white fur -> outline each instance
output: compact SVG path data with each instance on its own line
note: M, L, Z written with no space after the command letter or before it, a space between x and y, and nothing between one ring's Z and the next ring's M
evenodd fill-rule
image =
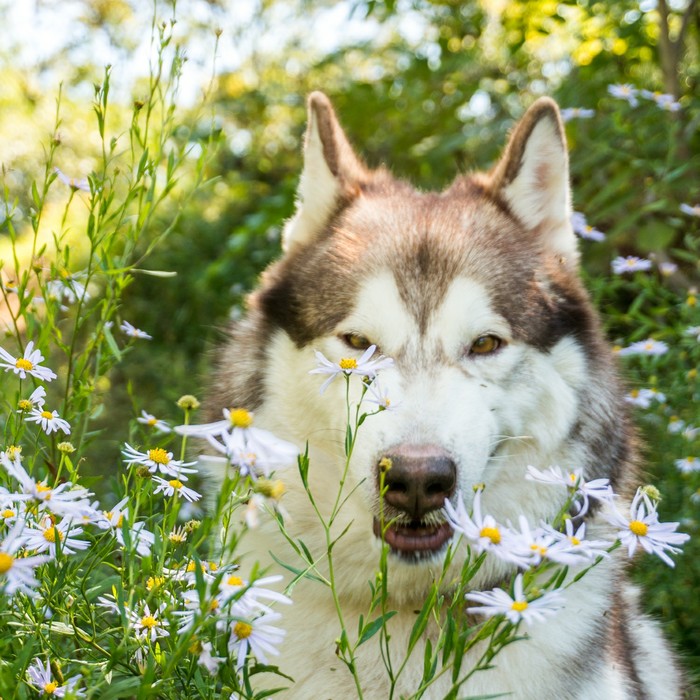
M323 153L323 147L314 113L310 110L310 120L307 132L304 151L304 166L301 176L297 194L297 209L295 214L285 225L282 236L283 248L287 252L310 241L320 232L335 208L340 189L338 182L328 166Z
M540 230L545 246L564 258L572 267L577 264L579 256L576 238L570 222L571 212L571 199L568 176L568 158L565 146L553 121L549 118L542 118L535 125L526 143L520 169L515 179L504 188L504 195L512 209L527 227Z

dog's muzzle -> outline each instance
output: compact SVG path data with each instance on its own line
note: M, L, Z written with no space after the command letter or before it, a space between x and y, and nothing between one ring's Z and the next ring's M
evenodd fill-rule
M390 450L382 456L377 465L377 487L381 487L383 474L385 521L390 523L384 533L384 539L394 553L414 559L430 556L440 551L452 537L452 529L440 513L446 500L454 494L457 481L457 472L455 463L445 451L434 445L400 445ZM377 538L382 536L380 522L375 517L373 529Z

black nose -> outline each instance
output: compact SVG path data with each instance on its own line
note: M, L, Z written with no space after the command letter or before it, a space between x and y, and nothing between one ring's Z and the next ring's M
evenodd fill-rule
M378 462L378 484L379 474L384 473L384 484L386 491L384 498L385 503L409 515L412 521L420 521L425 514L443 507L445 500L454 493L456 486L456 465L445 451L435 445L400 445L389 450Z

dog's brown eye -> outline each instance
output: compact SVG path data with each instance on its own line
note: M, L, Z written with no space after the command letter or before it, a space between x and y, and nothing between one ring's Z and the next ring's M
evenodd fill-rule
M501 345L501 340L497 337L493 335L484 335L477 338L470 347L469 354L474 354L483 355L495 352Z
M342 334L341 339L350 347L359 350L365 350L373 343L367 338L360 334L352 333Z

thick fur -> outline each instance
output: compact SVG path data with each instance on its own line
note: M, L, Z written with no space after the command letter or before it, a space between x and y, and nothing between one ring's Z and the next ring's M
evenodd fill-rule
M318 92L309 97L309 118L296 215L285 225L283 257L264 273L259 288L250 296L247 316L233 328L210 392L211 411L239 405L255 412L255 423L302 447L309 441L309 485L322 512L330 513L341 477L345 428L344 383L338 380L319 397L320 377L307 374L315 365L313 349L334 360L362 354L342 341L348 333L366 337L396 362L380 376L396 408L371 418L362 426L345 490L348 498L335 525L335 535L349 528L333 550L341 604L351 630L366 609L381 547L371 524L378 513L377 464L382 455L400 445L433 445L448 453L456 465L458 488L469 498L474 484L484 483L483 509L505 524L524 514L533 525L559 511L559 491L524 479L527 465L583 468L586 479L607 477L623 499L635 485L635 445L611 355L577 271L578 249L569 223L570 207L567 149L557 107L550 99L538 99L515 128L501 160L491 172L458 177L444 193L422 193L383 170L369 170L354 153L326 97ZM497 694L525 700L661 700L681 697L681 675L656 625L639 612L636 593L626 580L624 555L618 553L566 590L566 608L547 622L527 629L528 639L509 645L494 659L492 668L475 674L460 690L459 697ZM278 665L297 681L281 698L355 698L354 681L335 654L338 623L329 590L312 581L302 581L293 590L294 605L283 611L287 636ZM442 565L442 553L413 561L391 554L389 564L391 607L399 612L389 622L392 647L400 660L425 593ZM293 517L287 527L324 563L324 535L294 467L277 474L288 486L284 504ZM358 665L365 698L387 699L390 691L375 638L359 648ZM271 520L242 540L250 559L273 565L269 552L294 564L294 555ZM394 697L409 696L418 689L424 655L419 648L399 681ZM489 558L473 584L478 591L492 588L514 572ZM502 339L500 350L483 356L468 353L473 341L487 333ZM590 537L610 536L599 508L587 516ZM422 697L443 698L450 684L442 678ZM479 657L476 648L464 662L463 669Z

